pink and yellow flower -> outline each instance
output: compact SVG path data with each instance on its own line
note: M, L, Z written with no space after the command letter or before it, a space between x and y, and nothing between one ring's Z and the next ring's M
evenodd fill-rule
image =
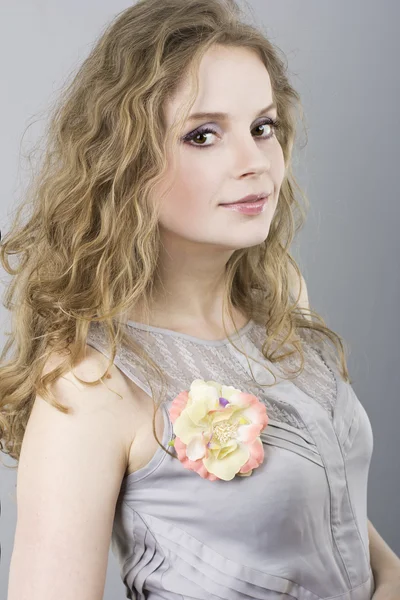
M254 395L240 391L232 386L221 385L217 382L197 379L192 382L189 391L183 391L172 401L169 411L175 435L174 441L169 443L175 447L178 458L185 468L197 472L201 477L213 481L219 479L227 481L232 480L235 475L244 476L250 475L264 460L264 449L259 434L269 424L265 405Z

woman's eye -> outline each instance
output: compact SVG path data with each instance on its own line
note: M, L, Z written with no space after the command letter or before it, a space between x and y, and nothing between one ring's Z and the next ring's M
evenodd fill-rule
M204 136L208 134L212 134L216 135L218 131L216 131L210 127L206 126L205 127L201 127L184 137L184 141L193 142L196 140L198 141ZM267 125L272 128L272 132L266 135L257 135L254 137L259 137L264 140L272 138L279 126L279 121L271 119L267 119L259 124L253 129L256 130ZM189 145L205 146L205 143L194 143ZM208 144L206 147L210 145Z

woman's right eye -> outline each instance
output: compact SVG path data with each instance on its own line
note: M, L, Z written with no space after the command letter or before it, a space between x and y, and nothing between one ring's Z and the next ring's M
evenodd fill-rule
M199 137L203 136L209 133L216 134L218 133L210 127L203 127L205 128L201 128L197 129L191 133L184 137L184 141L192 141ZM198 144L191 144L201 146L205 144Z

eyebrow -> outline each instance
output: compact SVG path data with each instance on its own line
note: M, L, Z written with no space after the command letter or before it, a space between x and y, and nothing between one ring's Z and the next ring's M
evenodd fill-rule
M203 119L208 120L212 119L224 121L228 120L231 116L227 113L219 112L199 112L193 114L189 116L188 121L191 121ZM277 108L275 103L271 103L270 105L262 109L256 114L256 118L260 116L269 110Z

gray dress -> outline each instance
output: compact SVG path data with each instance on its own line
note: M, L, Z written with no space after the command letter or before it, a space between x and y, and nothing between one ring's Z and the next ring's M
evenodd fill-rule
M264 335L263 327L251 321L230 338L249 355L250 369L246 358L226 340L206 341L188 335L129 321L128 330L145 348L167 376L168 384L166 404L162 405L164 424L163 446L175 452L168 442L173 439L172 424L167 410L176 394L189 388L194 379L214 380L254 394L266 404L269 423L261 434L265 454L264 461L249 477L235 477L230 481L204 479L159 448L147 466L124 477L116 507L111 546L119 564L128 599L171 600L193 599L204 600L322 600L371 600L375 587L370 561L367 522L367 482L373 444L373 434L368 416L351 386L342 380L327 352L314 344L305 343L306 360L304 372L291 381L283 380L277 366L267 362L261 351ZM113 363L151 397L151 393L135 354L122 345ZM92 323L87 343L108 356L100 324ZM265 368L267 364L277 376L277 383L270 389L261 386L275 381ZM300 365L290 359L286 363L292 371Z

